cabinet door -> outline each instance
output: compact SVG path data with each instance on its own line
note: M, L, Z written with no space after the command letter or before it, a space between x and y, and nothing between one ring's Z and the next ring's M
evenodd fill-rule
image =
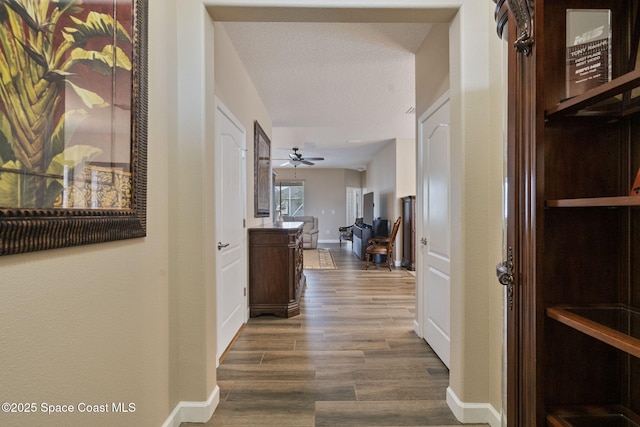
M505 285L507 404L507 425L526 426L561 425L640 425L640 342L633 318L638 318L640 277L637 243L640 235L639 197L628 195L640 164L639 112L640 64L636 59L640 29L640 1L580 0L529 0L525 2L498 2L496 15L500 29L509 15L508 106L508 129L505 220L504 258L497 271L501 284ZM568 69L575 74L603 66L600 60L611 55L612 80L601 78L596 86L567 98L567 61L575 52L574 42L587 43L589 69ZM586 14L574 41L555 36L566 34L567 16L574 17ZM606 28L594 15L611 16L611 34Z
M534 86L535 76L535 62L530 55L522 51L522 44L515 48L518 34L525 43L531 35L516 29L516 19L507 2L499 2L495 15L498 26L498 34L503 38L502 59L505 92L503 96L507 104L503 118L507 131L503 141L504 150L503 183L503 257L496 269L500 285L504 287L504 331L503 376L506 386L503 396L502 425L525 426L537 426L540 414L544 417L537 405L535 383L536 375L534 329L523 328L525 317L531 322L533 307L522 304L525 283L528 291L533 292L533 285L526 281L533 276L534 265L529 261L535 247L531 234L532 216L536 201L526 197L535 197L531 190L532 174L535 170L535 140L534 136L536 111ZM528 13L524 2L522 10L516 11L521 17ZM532 294L528 301L535 300Z

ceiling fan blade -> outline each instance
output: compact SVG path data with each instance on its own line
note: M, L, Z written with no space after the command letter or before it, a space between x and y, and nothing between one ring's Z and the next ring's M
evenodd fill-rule
M285 166L291 164L289 161L286 162L280 165L280 167Z
M313 165L315 164L311 162L305 159L306 160L301 160L301 163L308 165Z
M305 157L304 160L314 161L318 161L323 160L325 159L322 157Z

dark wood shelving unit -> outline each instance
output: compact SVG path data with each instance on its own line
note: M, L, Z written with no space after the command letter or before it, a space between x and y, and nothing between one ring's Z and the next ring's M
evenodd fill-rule
M547 308L547 316L589 336L636 357L640 357L640 329L633 328L640 326L640 312L624 305L615 303L589 306L559 306Z
M557 409L547 416L547 422L550 427L584 427L607 426L636 427L640 427L640 417L625 407L620 405L600 406L587 406Z
M634 70L575 97L561 102L552 108L546 110L545 115L547 119L552 120L570 116L603 116L608 117L625 116L640 111L639 104L631 95L631 91L636 88L640 87L640 70ZM626 98L623 96L626 92L630 95Z
M640 206L640 196L619 196L615 197L606 197L584 198L569 199L547 200L546 203L546 207L550 208L591 207L623 207Z
M509 123L508 172L510 196L509 215L516 224L508 233L509 253L514 256L501 266L514 269L506 278L513 282L507 293L513 312L507 311L508 360L512 361L507 382L509 397L507 412L508 425L534 427L640 427L640 243L640 196L629 195L640 166L640 62L638 56L640 33L640 0L529 0L525 2L509 2L509 20L520 32L509 32L510 44L521 47L509 57ZM610 10L610 67L612 79L569 99L563 98L580 90L578 85L569 86L567 34L567 13L569 9ZM534 29L530 39L526 38L528 28ZM531 18L530 26L521 27Z

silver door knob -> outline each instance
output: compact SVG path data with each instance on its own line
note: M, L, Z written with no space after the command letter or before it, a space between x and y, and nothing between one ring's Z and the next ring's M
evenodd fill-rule
M496 274L501 285L508 286L513 285L514 281L512 267L508 262L504 262L496 265Z
M229 246L230 244L228 243L224 244L220 242L218 242L217 246L218 250L220 250Z
M509 248L508 253L507 260L500 263L496 267L496 274L501 285L507 286L511 287L514 283L513 266L514 268L513 256L511 248Z

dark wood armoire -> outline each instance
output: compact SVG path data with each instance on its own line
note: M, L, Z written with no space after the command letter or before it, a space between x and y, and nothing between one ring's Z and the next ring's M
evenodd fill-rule
M416 195L402 197L402 233L403 238L402 259L401 266L411 271L415 271L415 245L416 223L415 213Z
M640 426L640 197L635 190L640 163L640 68L637 64L640 33L640 0L496 0L497 31L509 43L508 79L508 237L503 262L496 268L500 282L505 286L507 326L507 420L509 426ZM578 20L576 11L606 11L609 23L604 25ZM589 84L578 87L576 78ZM597 74L599 82L586 82ZM602 72L590 74L598 66Z

